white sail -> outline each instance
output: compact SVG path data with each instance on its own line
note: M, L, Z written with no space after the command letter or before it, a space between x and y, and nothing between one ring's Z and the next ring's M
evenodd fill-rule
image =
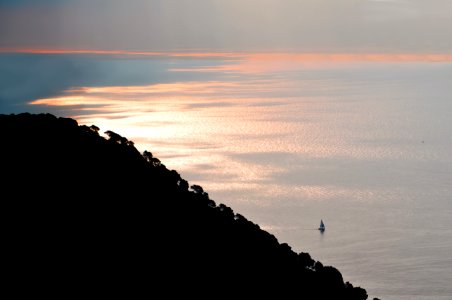
M319 230L324 231L325 230L325 226L323 222L323 220L321 220Z

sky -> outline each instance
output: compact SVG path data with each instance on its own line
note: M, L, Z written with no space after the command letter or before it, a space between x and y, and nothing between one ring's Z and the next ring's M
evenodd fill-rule
M350 53L364 52L379 53L452 53L452 1L448 0L127 0L0 0L0 48L102 49L107 50L158 51L190 50L197 49L223 51L290 51Z

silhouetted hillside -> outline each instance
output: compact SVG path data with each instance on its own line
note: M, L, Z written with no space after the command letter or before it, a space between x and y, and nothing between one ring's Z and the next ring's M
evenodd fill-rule
M94 297L116 296L166 298L257 298L273 296L281 299L367 299L366 291L344 282L339 270L314 261L307 253L294 253L287 244L279 244L276 238L223 204L217 205L200 186L191 186L175 171L170 171L148 151L141 155L131 142L113 132L107 132L109 140L99 136L97 127L78 126L75 120L48 115L0 115L0 129L1 200L6 229L2 240L4 270L7 278L5 284L14 290L17 296L24 294L65 297L71 296Z

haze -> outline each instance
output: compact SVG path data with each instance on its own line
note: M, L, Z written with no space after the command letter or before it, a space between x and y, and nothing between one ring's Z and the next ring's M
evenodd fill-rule
M446 0L285 0L133 0L126 1L114 0L78 0L70 1L40 0L0 0L0 48L27 47L77 49L168 50L203 49L229 51L275 51L286 50L328 52L452 53L452 1Z

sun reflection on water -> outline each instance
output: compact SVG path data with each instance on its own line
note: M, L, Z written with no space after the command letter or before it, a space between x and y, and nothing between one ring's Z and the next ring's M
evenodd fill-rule
M317 56L267 56L251 55L245 59L204 70L197 67L184 70L173 69L168 72L209 72L214 70L225 73L233 72L234 76L225 75L224 80L206 81L183 81L131 86L85 86L69 88L56 97L33 100L31 105L64 107L72 111L71 116L83 124L95 124L105 130L112 130L134 141L139 149L153 151L169 168L179 170L188 180L205 186L207 190L220 195L234 190L247 191L256 198L283 199L295 194L307 199L331 199L338 195L359 200L364 199L360 191L352 187L342 193L339 188L342 184L339 174L346 172L352 175L363 171L357 162L387 158L403 160L422 157L423 152L401 144L391 147L374 141L400 138L393 133L390 126L385 130L378 117L389 114L384 103L376 102L371 105L373 111L371 115L355 114L360 110L365 111L372 100L372 94L366 99L359 98L361 91L359 85L329 77L343 67L343 61L351 60L350 56L330 56L326 61ZM316 73L317 67L329 67L325 78L305 78L299 74ZM340 164L329 165L333 159L351 160L347 169ZM375 56L364 59L378 61L384 57ZM406 130L411 134L414 124L409 123ZM313 180L303 174L304 170L311 173ZM412 57L398 57L399 60L416 59ZM250 154L246 159L239 159L242 154ZM259 205L265 205L262 199Z

